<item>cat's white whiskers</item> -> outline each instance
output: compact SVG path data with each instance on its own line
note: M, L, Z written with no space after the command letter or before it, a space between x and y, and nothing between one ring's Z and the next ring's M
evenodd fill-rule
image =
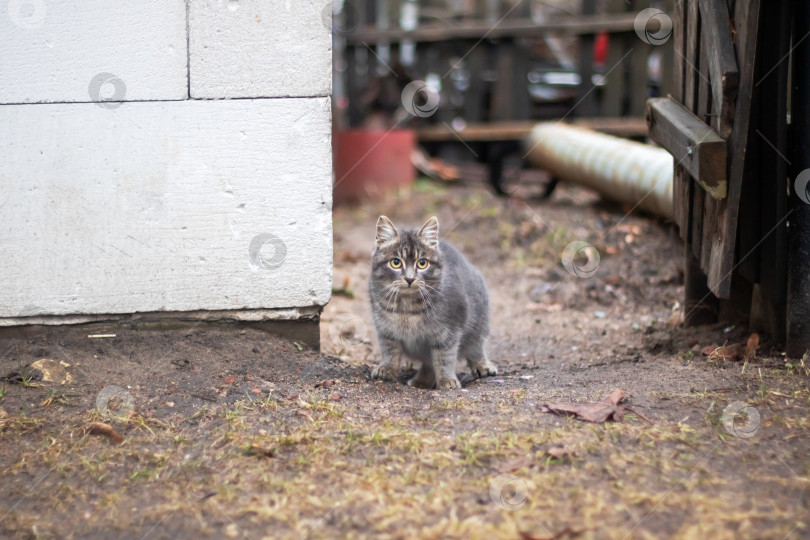
M385 289L385 294L383 299L386 304L388 309L392 309L396 304L397 299L398 295L398 287L395 286L395 284L389 284Z
M425 315L428 320L435 323L435 318L436 314L433 302L430 298L429 294L422 285L426 284L420 284L418 288L419 293L423 301L423 305L425 306Z
M439 289L426 283L422 283L422 286L429 291L437 293L439 293Z

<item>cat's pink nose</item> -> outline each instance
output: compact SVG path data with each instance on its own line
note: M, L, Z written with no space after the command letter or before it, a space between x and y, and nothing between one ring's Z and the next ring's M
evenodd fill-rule
M416 278L410 277L404 277L405 281L407 282L409 287L411 286L415 279Z

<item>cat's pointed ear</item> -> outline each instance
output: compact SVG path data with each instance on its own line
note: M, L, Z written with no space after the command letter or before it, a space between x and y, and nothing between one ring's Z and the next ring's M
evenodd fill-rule
M432 249L438 249L439 239L439 225L438 220L434 215L419 229L417 236Z
M397 239L399 236L399 232L389 218L385 216L379 216L376 227L376 246L380 246Z

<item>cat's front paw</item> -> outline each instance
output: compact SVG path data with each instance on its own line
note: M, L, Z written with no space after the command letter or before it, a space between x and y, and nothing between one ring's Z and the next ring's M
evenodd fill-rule
M373 368L372 373L372 378L375 379L389 380L390 381L396 380L398 374L396 368L391 364L381 364Z
M497 375L497 369L495 365L488 361L484 361L471 367L472 375L476 378L481 378L487 376L492 376Z
M461 388L461 384L459 380L455 377L453 378L439 379L436 386L440 390L453 390Z

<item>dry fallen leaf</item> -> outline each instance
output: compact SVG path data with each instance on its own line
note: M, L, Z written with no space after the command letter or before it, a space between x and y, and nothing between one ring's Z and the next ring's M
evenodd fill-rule
M115 431L113 427L108 424L97 422L95 422L88 425L85 430L87 434L104 436L116 443L121 443L125 439L119 433Z
M745 349L743 358L746 362L751 361L755 357L756 353L759 343L759 337L758 333L752 333L747 342Z
M649 423L647 418L632 409L621 404L626 398L625 394L622 390L616 389L609 395L598 402L592 403L554 403L542 405L541 408L544 412L548 412L558 414L570 414L582 420L595 423L603 423L611 419L618 421L622 420L625 412L632 412Z
M225 384L229 385L234 383L236 379L236 377L235 375L231 375L225 379L224 384Z
M710 345L701 349L702 354L712 360L724 362L742 360L749 361L754 358L759 344L759 335L753 332L746 343L725 344L722 346Z

